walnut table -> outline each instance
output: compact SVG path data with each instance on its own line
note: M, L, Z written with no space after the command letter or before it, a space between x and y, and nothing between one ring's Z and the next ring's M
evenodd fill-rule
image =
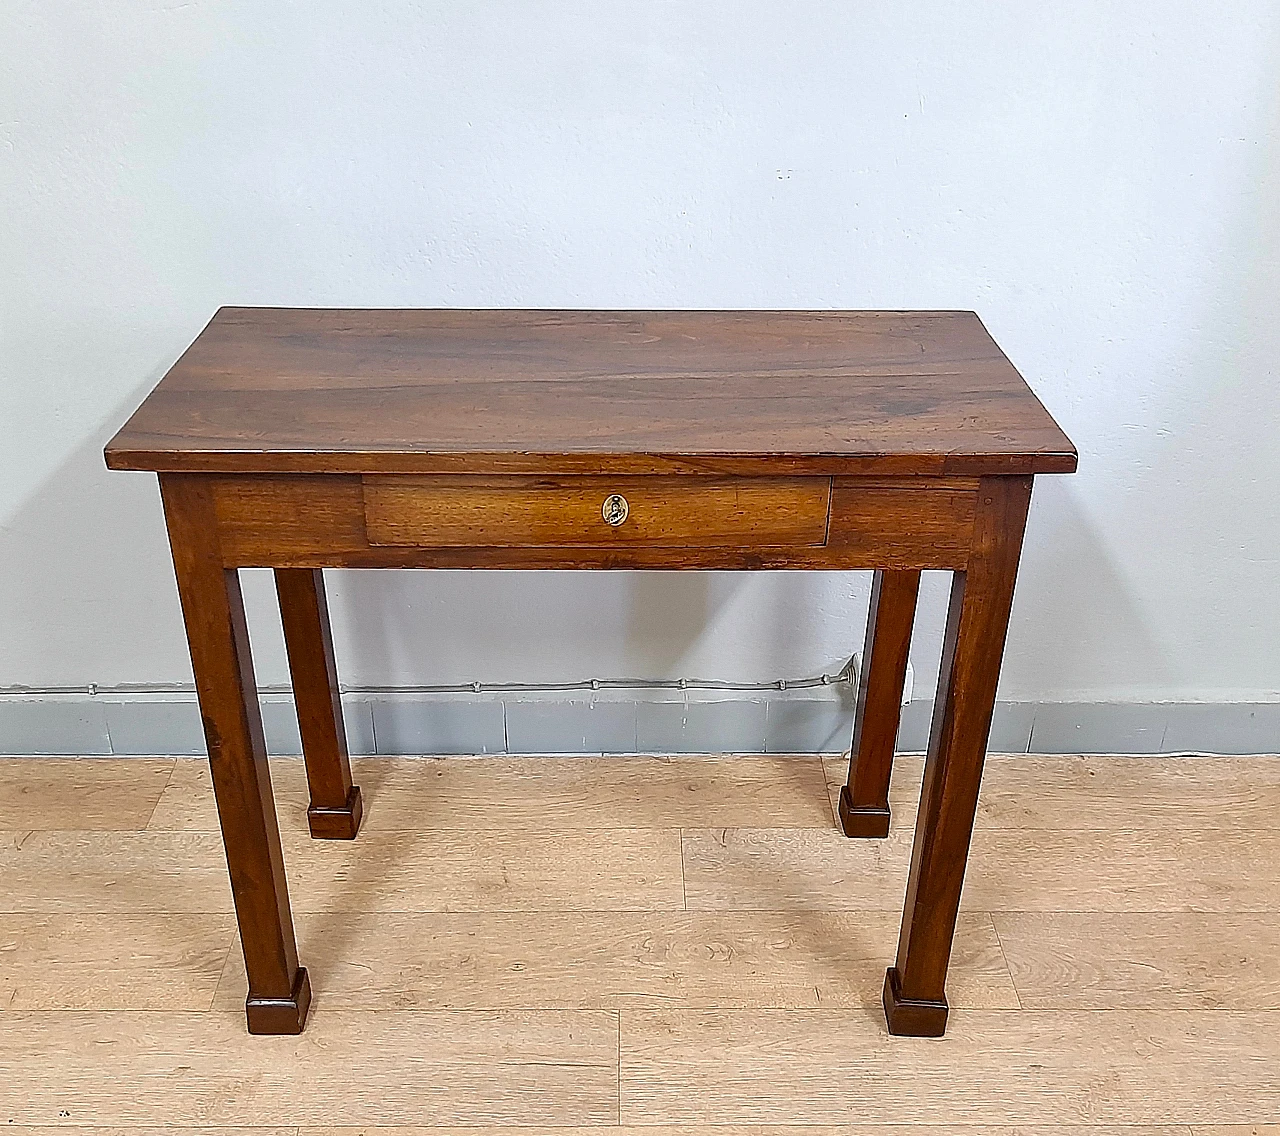
M875 569L858 696L849 776L838 809L847 836L881 838L889 832L888 784L921 569L954 572L943 654L898 951L883 988L888 1027L894 1034L941 1035L947 1018L945 980L1034 474L1073 472L1077 453L972 312L678 312L221 309L105 450L110 468L158 471L248 974L250 1033L299 1033L311 1001L307 972L298 961L237 568L274 568L309 780L312 836L350 840L361 825L361 794L351 780L321 570L326 567L524 569Z

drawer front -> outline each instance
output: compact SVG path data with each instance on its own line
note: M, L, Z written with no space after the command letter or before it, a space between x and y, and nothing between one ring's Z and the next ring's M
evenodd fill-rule
M719 479L694 476L528 478L366 475L362 478L365 524L371 546L465 547L647 546L658 547L822 546L826 538L830 492L829 478L759 479Z

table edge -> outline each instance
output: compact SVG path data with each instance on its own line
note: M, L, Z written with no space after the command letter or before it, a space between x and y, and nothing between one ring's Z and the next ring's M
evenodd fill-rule
M270 450L174 450L111 444L104 449L105 464L110 470L253 475L286 474L519 474L523 475L570 474L716 474L736 476L776 476L784 473L829 476L885 475L904 476L986 476L1075 473L1079 458L1075 448L1026 453L877 453L853 454L769 453L566 452L562 453L480 452Z

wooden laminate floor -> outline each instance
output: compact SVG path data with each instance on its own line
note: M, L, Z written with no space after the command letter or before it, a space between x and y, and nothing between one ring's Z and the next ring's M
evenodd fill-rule
M1280 758L1013 758L989 761L952 966L950 1031L941 1041L888 1037L878 999L896 939L922 762L902 758L894 782L895 827L887 841L850 841L837 834L831 804L845 764L808 757L481 759L368 759L354 763L366 800L366 826L356 843L309 841L301 762L272 762L300 948L316 993L310 1023L301 1038L249 1038L243 1024L245 982L206 764L192 759L0 759L0 1136L71 1126L276 1136L350 1136L378 1125L438 1136L518 1131L523 1136L901 1136L906 1133L1280 1135Z

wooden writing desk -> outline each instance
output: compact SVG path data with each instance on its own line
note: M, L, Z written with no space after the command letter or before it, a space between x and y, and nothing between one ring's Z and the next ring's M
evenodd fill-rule
M310 786L312 836L353 839L361 821L361 792L351 781L321 568L876 569L847 784L840 795L839 819L849 837L885 837L890 823L887 793L920 569L954 571L943 655L896 964L888 969L883 1000L891 1033L940 1036L946 1021L945 981L1033 476L1075 470L1075 449L971 312L760 312L350 311L222 308L105 450L110 468L158 471L248 974L250 1033L299 1033L311 1001L307 972L298 961L237 568L274 568Z

